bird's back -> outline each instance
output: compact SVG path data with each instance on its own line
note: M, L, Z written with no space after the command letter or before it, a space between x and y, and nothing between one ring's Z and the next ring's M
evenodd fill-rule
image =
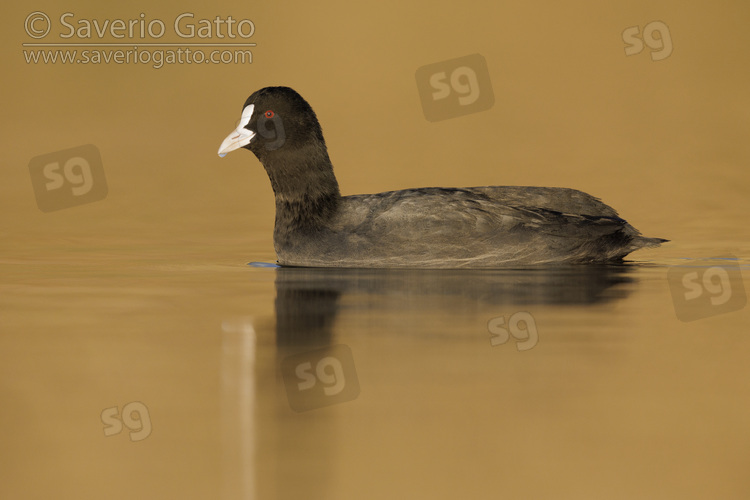
M620 259L637 248L658 245L662 240L644 238L611 208L592 196L574 189L512 186L504 187L489 186L469 188L426 188L342 197L335 215L325 226L310 234L277 235L276 248L281 265L337 267L421 267L444 268L488 268L556 263L603 262Z

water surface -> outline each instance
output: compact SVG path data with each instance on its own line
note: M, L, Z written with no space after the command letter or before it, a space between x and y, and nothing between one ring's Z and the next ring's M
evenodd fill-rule
M272 262L267 253L232 263L225 253L195 258L194 250L138 247L114 240L95 251L74 245L46 259L5 259L2 291L3 327L0 345L3 386L4 466L14 478L3 487L9 492L102 491L153 498L153 491L189 498L265 498L391 498L492 498L516 495L529 498L740 497L747 487L749 342L746 308L687 322L678 320L667 274L673 268L705 270L707 262L673 257L680 244L644 253L649 259L619 265L473 271L417 270L334 270L248 266L248 261ZM338 375L349 384L355 371L358 390L345 401L312 399L313 409L294 411L295 385L285 379L284 360L343 345L349 349L340 374L327 365L317 383L332 388ZM102 414L107 409L117 415L133 402L119 432ZM742 259L729 263L747 269Z

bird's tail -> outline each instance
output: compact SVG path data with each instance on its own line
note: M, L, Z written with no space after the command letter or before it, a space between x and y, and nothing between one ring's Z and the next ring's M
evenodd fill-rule
M671 240L660 238L651 238L639 236L634 238L632 243L633 249L657 247L663 243L668 242Z

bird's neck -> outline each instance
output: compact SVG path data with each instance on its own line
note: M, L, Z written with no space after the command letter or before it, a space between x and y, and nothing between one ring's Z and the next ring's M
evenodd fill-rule
M276 212L276 230L295 229L314 229L325 224L335 213L341 197L338 184L333 172L333 167L324 145L311 144L292 151L278 150L273 154L260 159L269 176L275 196Z

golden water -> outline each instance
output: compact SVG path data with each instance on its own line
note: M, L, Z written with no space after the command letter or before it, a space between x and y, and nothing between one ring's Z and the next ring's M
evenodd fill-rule
M253 66L100 66L26 65L19 54L25 9L10 7L3 121L4 156L0 200L0 498L9 498L381 499L386 498L747 498L750 439L750 337L747 306L725 311L703 305L701 319L680 320L690 306L673 302L673 293L686 293L670 281L670 273L727 267L736 294L748 272L750 81L745 63L747 5L687 7L683 2L492 7L393 3L353 15L348 4L287 8L242 3L196 8L196 16L252 17L258 28ZM628 266L480 272L319 271L252 267L249 262L272 262L273 199L265 172L245 150L219 160L215 149L235 124L246 95L268 84L287 84L302 92L320 116L344 195L422 186L533 185L575 187L600 197L646 235L672 239L664 247L636 253ZM424 120L413 75L420 66L479 52L486 58L496 97L491 111L434 123ZM45 213L37 208L27 166L33 157L91 143L100 150L109 190L101 201ZM281 364L292 356L339 344L348 347L359 390L349 401L301 412L292 410ZM665 60L623 53L622 30L656 20L668 24L675 51ZM133 17L139 15L74 1L77 18ZM189 8L165 3L148 9L149 18L169 19ZM526 319L504 338L502 328L521 312Z

